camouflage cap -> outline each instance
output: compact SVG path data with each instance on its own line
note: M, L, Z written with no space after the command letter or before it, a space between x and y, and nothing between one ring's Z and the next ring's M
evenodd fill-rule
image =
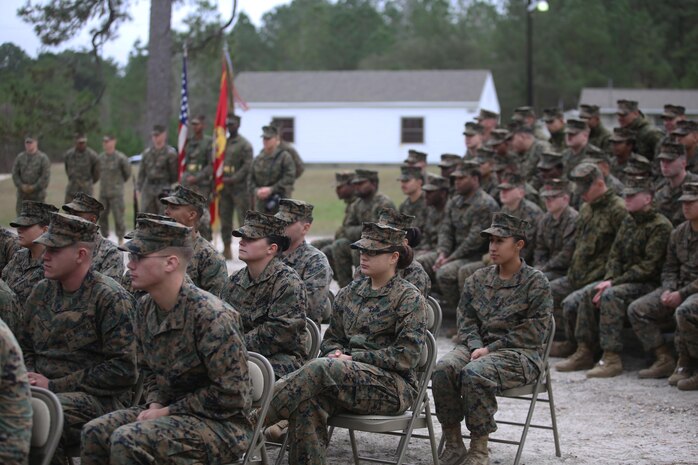
M626 164L622 171L626 174L638 176L639 175L650 175L652 170L652 163L645 157L636 153L632 153Z
M243 237L251 239L258 239L271 236L284 236L287 222L273 215L247 210L243 226L233 231L232 235L236 237Z
M530 224L527 221L502 212L498 212L493 215L491 226L480 233L482 237L488 238L489 236L504 237L511 237L516 236L526 238L526 230Z
M564 194L569 194L570 190L569 181L562 179L550 179L545 182L540 191L539 195L544 198L547 197L553 197L558 196Z
M484 133L484 127L480 124L476 122L468 122L466 123L465 124L465 131L464 129L463 135L469 136L473 136Z
M694 182L690 183L686 182L682 186L682 194L678 200L682 202L690 202L698 200L698 182Z
M488 110L484 109L480 109L479 115L475 118L475 120L480 121L486 119L499 119L499 114L493 111Z
M269 126L263 126L262 129L262 138L272 138L277 137L279 132L277 127L272 125L267 125Z
M425 162L427 161L428 153L422 152L416 150L410 149L408 152L408 158L404 160L404 163L410 164L414 163Z
M579 119L588 119L592 117L599 116L600 114L600 109L598 105L582 104L579 107Z
M683 120L676 123L676 127L671 133L672 136L677 136L681 137L691 133L698 132L698 122L691 120Z
M82 213L93 213L99 215L104 209L104 205L96 199L82 192L77 192L74 196L71 202L60 207L69 214Z
M396 179L399 181L407 181L411 179L423 179L423 174L421 168L414 166L406 166L404 165L400 167L401 175Z
M552 169L556 167L564 165L562 153L546 151L541 154L538 164L536 166L540 169L547 170Z
M686 156L685 145L681 144L669 142L665 142L661 144L659 152L657 158L661 160L675 160L682 156Z
M455 154L446 153L441 155L441 161L438 166L442 168L449 168L454 166L463 160L462 156Z
M686 110L684 106L675 105L671 104L665 104L664 107L664 111L660 117L663 119L672 119L676 118L680 116L684 116Z
M639 111L639 106L637 101L622 99L617 101L617 109L616 114L621 115L625 115L629 113Z
M519 122L523 120L528 117L535 117L535 112L533 108L529 106L522 106L514 109L511 119L513 121L517 121Z
M383 208L379 213L379 218L378 223L382 225L386 225L397 229L406 230L413 227L415 216L404 214L392 208Z
M477 161L481 164L490 161L492 161L495 156L495 151L488 147L480 147L477 151Z
M564 115L561 109L554 107L550 107L552 108L547 108L543 110L543 118L546 123L550 123L557 119L564 119Z
M87 137L85 133L76 133L75 136L75 141L78 142L87 142Z
M51 214L51 218L48 230L32 242L49 247L63 248L74 244L78 242L87 242L91 243L95 242L96 235L99 228L97 224L91 222L80 217L64 213L55 212Z
M432 174L428 174L426 184L421 189L427 192L431 192L439 190L444 190L448 191L450 188L450 184L448 179L444 177Z
M160 198L160 202L165 205L186 205L194 207L202 213L207 207L208 205L207 199L202 194L181 185L176 185L169 195L164 197Z
M508 190L516 188L524 188L526 183L525 179L519 174L515 173L511 173L504 177L503 181L497 187L501 190Z
M353 184L357 184L366 181L374 182L378 182L378 172L373 170L360 169L356 169L354 179L350 182Z
M193 247L193 243L191 235L191 228L172 221L162 221L146 218L142 218L137 223L137 228L132 233L131 239L118 249L139 255L146 255L170 247Z
M631 129L627 128L622 128L618 127L613 129L613 133L608 140L613 143L618 142L635 141L637 136L637 132Z
M580 195L586 192L596 180L604 176L596 164L590 163L581 163L575 167L569 175L569 177L575 184L575 193L580 194Z
M151 133L153 135L157 135L161 134L165 132L165 126L164 126L160 124L157 124L153 126Z
M480 164L473 160L464 160L457 164L455 170L451 173L450 177L463 177L469 175L475 171L480 172Z
M19 227L30 226L42 223L49 224L52 212L58 212L58 208L52 205L40 202L32 201L23 201L22 204L19 216L10 222L10 226L17 228Z
M577 119L568 119L566 122L565 133L570 134L577 134L581 132L589 130L588 124L585 120Z
M495 155L494 160L494 164L493 169L497 172L502 171L506 169L513 169L513 171L518 171L519 168L517 160L510 154L504 155Z
M276 217L289 224L294 223L301 220L312 219L312 215L314 207L312 204L300 200L284 198L279 201L279 210L275 215Z
M241 116L232 112L228 112L226 116L226 124L230 124L231 122L235 121L239 123L241 120Z
M172 222L177 223L173 219L167 216L163 215L149 213L143 212L138 212L136 215L136 227L140 221L146 219L160 221ZM135 233L135 229L134 231L130 231L124 234L124 239L132 239Z
M348 171L342 172L335 172L335 185L340 186L350 184L356 175L354 172Z
M115 135L112 133L107 133L105 134L104 134L102 139L104 143L105 142L108 142L116 139Z
M24 142L27 143L34 142L38 139L37 138L34 134L28 133L24 135Z
M486 146L490 147L494 147L501 144L505 142L513 136L508 129L502 128L497 128L492 130L490 135L491 135L490 139L487 141Z
M512 136L518 133L522 133L533 134L535 129L531 126L526 124L522 121L515 121L508 125L508 129Z
M364 222L361 237L361 239L351 244L351 248L355 249L372 250L386 250L403 245L403 241L406 235L404 230L394 228L384 224Z
M595 152L587 153L587 157L585 157L579 162L584 163L605 163L610 164L610 159L608 153L601 151L593 151Z
M634 195L638 193L643 192L653 193L654 189L652 180L650 177L632 176L627 176L624 182L625 187L621 193L625 196L629 196Z

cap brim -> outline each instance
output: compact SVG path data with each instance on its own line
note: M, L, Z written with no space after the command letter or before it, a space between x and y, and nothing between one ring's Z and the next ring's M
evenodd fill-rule
M386 244L375 240L363 238L349 245L352 249L375 250L387 250L391 249L392 245Z
M481 237L486 238L491 236L502 237L512 237L513 235L509 231L502 228L492 227L489 228L480 232Z
M59 236L53 235L49 232L46 232L34 240L33 243L40 244L49 247L61 248L69 246L75 244L76 242L75 240Z
M361 183L365 181L369 181L369 179L364 177L356 177L358 178L354 178L351 182L351 184L357 184Z
M167 196L160 199L159 199L162 204L181 205L190 205L189 203L180 198L173 196Z
M658 159L663 160L661 159L672 161L677 159L681 155L675 154L661 153L657 155L657 156Z
M146 255L167 248L167 245L157 241L144 240L143 238L138 237L137 232L131 239L120 246L118 246L118 249L123 251L140 255Z
M539 193L539 196L543 198L548 197L555 197L567 193L566 191L557 189L555 190L544 190Z
M625 187L622 191L622 195L625 197L634 195L643 192L651 192L647 189L641 188L633 188Z
M15 228L28 226L32 226L41 222L41 220L37 218L27 217L19 217L9 223L10 226Z
M243 237L251 239L258 239L268 237L266 234L264 234L257 229L253 227L247 225L243 225L243 226L237 229L232 231L232 236L237 237Z
M279 211L274 216L279 219L289 224L294 223L299 220L298 218L288 213Z
M678 198L678 201L683 202L685 202L698 201L698 194L684 194Z

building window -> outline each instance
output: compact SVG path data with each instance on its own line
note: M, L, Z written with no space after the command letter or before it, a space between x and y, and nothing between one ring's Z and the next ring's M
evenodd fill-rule
M295 141L294 118L286 118L274 117L272 120L272 124L280 128L281 135L281 139L287 142L293 143Z
M401 120L401 143L424 143L424 118L420 117L403 117Z

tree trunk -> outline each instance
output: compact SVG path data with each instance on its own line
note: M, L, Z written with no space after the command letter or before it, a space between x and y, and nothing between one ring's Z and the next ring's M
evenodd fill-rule
M172 89L172 68L171 64L172 50L171 18L172 10L172 0L151 0L147 71L147 109L146 128L144 128L144 137L147 147L150 143L150 133L153 125L160 124L167 128L170 122Z

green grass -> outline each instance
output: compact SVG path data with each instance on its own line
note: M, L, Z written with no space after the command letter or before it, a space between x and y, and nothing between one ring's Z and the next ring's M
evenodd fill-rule
M344 202L337 199L334 190L334 172L343 171L363 167L379 171L379 176L381 180L380 191L389 196L397 206L401 203L404 197L401 192L399 182L395 180L399 174L399 165L343 165L308 165L303 175L296 183L295 189L293 194L294 198L304 200L314 205L314 222L311 234L315 236L332 235L342 221L345 207ZM47 201L59 207L63 204L67 180L63 164L53 164L50 183L47 194ZM16 191L11 178L0 181L0 195L4 199L3 203L4 207L0 211L0 224L7 227L10 221L15 218L15 207ZM125 189L126 213L127 230L133 225L133 183L129 181ZM98 194L100 186L96 185L94 193ZM134 177L138 170L134 169Z

